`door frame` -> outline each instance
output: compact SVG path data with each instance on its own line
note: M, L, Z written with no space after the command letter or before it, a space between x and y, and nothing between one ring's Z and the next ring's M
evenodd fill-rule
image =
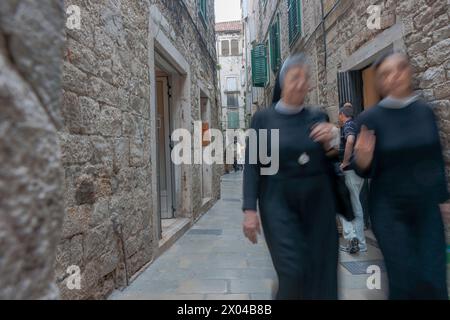
M171 92L172 98L171 115L173 128L181 128L192 131L192 114L191 71L190 66L183 54L175 46L172 40L168 38L162 28L161 19L165 18L155 3L149 7L148 40L148 50L149 80L152 90L150 90L150 109L149 128L151 133L149 138L150 152L150 163L152 175L150 186L152 193L151 199L152 205L149 225L152 232L153 244L153 248L154 252L158 252L159 248L158 221L158 215L159 211L158 206L157 183L156 174L157 170L156 129L156 95L155 91L156 83L156 71L157 67L161 67L162 58L175 71L169 72L172 86ZM193 170L191 165L183 164L174 168L174 177L176 214L177 218L187 218L191 219L193 216L192 192L193 176ZM164 65L164 70L167 70Z
M170 107L171 103L170 98L170 92L169 87L170 79L168 75L160 76L155 76L155 89L157 95L158 93L157 87L158 83L162 83L163 93L163 105L164 137L163 142L165 146L165 162L167 198L167 207L169 218L175 218L175 214L173 182L173 165L171 159L171 141L170 137L171 127L171 116ZM161 196L160 179L159 172L157 182L158 219L160 239L162 236L162 228L161 223L162 219L169 219L162 216L161 205ZM158 111L155 125L157 141L156 142L158 166L160 164L159 145L161 141L159 134L160 124L158 117Z

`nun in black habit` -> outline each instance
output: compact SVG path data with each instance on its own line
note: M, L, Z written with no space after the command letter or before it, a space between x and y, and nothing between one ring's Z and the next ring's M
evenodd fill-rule
M279 129L279 150L271 150L271 140L267 142L268 154L279 153L279 170L273 175L263 175L260 168L265 167L259 161L255 164L249 163L249 143L247 143L244 173L243 204L244 218L243 229L247 238L256 243L261 221L265 237L278 278L278 286L277 299L337 299L337 279L338 239L330 164L327 154L332 153L338 132L333 125L326 121L327 115L315 108L304 106L304 99L308 91L309 68L303 55L296 55L287 59L280 72L279 81L281 92L281 98L273 107L259 111L252 117L251 129ZM259 205L259 218L257 212L257 205Z
M354 157L357 173L362 176L371 178L371 186L369 194L369 210L374 232L385 260L389 283L389 299L448 299L446 276L446 247L442 217L449 214L448 204L443 204L449 199L441 144L434 114L429 105L414 95L412 88L412 71L407 57L399 52L384 57L374 64L379 90L384 99L375 106L364 112L357 119L357 124L361 129L355 146Z

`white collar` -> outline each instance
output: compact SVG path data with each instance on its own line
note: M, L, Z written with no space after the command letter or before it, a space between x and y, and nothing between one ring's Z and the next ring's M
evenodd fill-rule
M395 109L400 109L408 106L412 103L419 99L419 96L415 95L411 95L411 96L404 98L395 98L391 96L389 96L380 101L379 105L386 108Z
M279 100L275 106L275 110L279 112L280 113L288 115L292 115L300 113L303 109L304 107L303 105L297 106L290 106L286 104L281 100Z

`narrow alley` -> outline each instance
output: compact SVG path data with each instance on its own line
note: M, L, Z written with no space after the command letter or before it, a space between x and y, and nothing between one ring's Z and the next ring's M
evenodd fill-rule
M303 300L384 300L447 299L450 283L450 0L40 0L0 0L0 300L159 300L201 300ZM266 228L267 243L262 235L253 243L262 223ZM340 236L338 270L335 219Z
M242 172L234 172L221 177L221 198L195 225L170 248L139 274L130 285L122 291L116 290L109 299L118 300L126 299L135 300L146 299L167 300L223 300L227 299L238 300L271 300L276 287L276 277L266 244L261 237L257 245L252 245L244 236L242 232L241 189ZM382 258L375 241L369 241L368 252L353 256L346 253L341 253L339 269L340 285L340 299L356 299L361 300L386 299L386 275L383 271ZM381 269L381 289L368 290L366 281L370 275L365 272L370 265L379 265ZM368 239L374 239L369 233Z

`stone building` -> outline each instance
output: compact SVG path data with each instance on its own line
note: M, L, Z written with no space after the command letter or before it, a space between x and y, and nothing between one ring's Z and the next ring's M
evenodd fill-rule
M133 275L153 259L184 230L210 207L219 194L219 176L221 168L214 166L184 164L176 167L171 162L171 131L182 128L192 133L201 129L201 123L208 123L211 128L219 128L219 110L217 105L215 36L213 1L198 0L176 1L104 1L66 1L66 5L75 4L81 7L82 25L80 30L68 30L64 54L62 111L65 125L60 132L63 165L65 170L65 220L57 257L56 276L64 297L73 298L104 297L116 287L125 285ZM82 277L82 291L67 290L65 283L68 265L80 265Z
M258 95L262 95L261 91L265 89L253 86L252 75L252 50L253 46L256 42L257 36L257 31L259 15L256 10L259 10L259 0L241 0L243 30L244 36L244 55L246 79L247 79L245 88L246 104L246 110L247 114L251 115L259 108L257 99Z
M58 145L57 130L62 127L60 108L62 61L60 57L63 45L64 9L60 1L50 1L2 0L0 4L0 210L0 299L52 299L58 297L58 291L54 279L54 260L64 214L63 193L63 173Z
M224 128L233 129L245 128L246 121L245 102L245 92L246 78L244 60L244 41L242 23L241 21L218 22L215 27L216 31L216 39L219 68L219 78L222 107L222 119Z
M104 0L94 1L72 0L42 0L38 5L29 0L5 1L0 3L0 101L1 105L0 130L0 157L2 164L0 171L0 249L5 254L0 263L0 297L21 298L57 297L56 283L63 299L104 298L116 288L126 286L141 269L150 263L208 209L219 196L219 185L222 166L199 164L172 165L171 150L177 142L170 140L174 129L184 129L191 134L202 133L202 123L212 128L220 128L216 67L217 63L214 23L214 1L199 0L167 1L145 0ZM193 139L190 150L197 148ZM81 281L77 287L78 274Z
M283 61L292 53L303 52L309 56L311 68L311 89L307 98L309 103L325 106L332 120L337 121L338 109L346 100L350 100L361 111L374 105L379 99L374 88L372 62L381 55L390 50L398 50L406 53L411 60L414 70L414 89L431 104L439 121L445 158L447 162L447 174L450 178L450 6L447 0L365 0L361 1L349 0L263 0L259 1L243 0L247 7L247 15L244 25L246 32L252 36L248 43L253 43L251 58L247 60L247 69L252 77L252 103L266 107L271 100L274 79ZM450 231L447 238L450 244Z
M247 81L245 69L245 47L242 21L238 21L229 21L217 23L215 27L216 31L216 47L218 58L218 80L220 89L222 118L222 128L225 139L224 144L225 156L224 160L226 163L224 167L225 172L229 172L235 159L238 163L243 163L244 159L244 147L242 141L238 141L235 133L237 130L246 128L249 120L246 103L246 85Z

